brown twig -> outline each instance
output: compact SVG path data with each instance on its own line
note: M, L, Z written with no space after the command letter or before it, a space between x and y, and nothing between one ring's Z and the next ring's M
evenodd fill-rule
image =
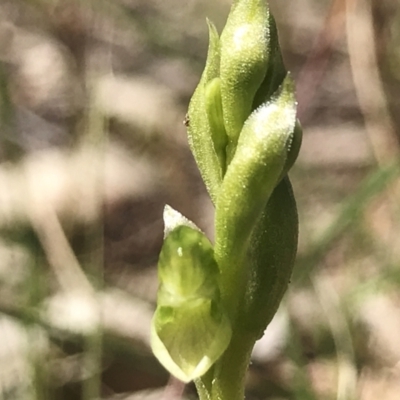
M364 117L366 129L374 156L377 162L380 166L384 165L393 160L398 156L398 145L383 86L382 79L380 75L376 51L376 42L373 27L373 22L371 4L370 0L345 0L346 8L346 29L349 55L354 84L359 105Z
M344 0L334 0L326 17L324 27L320 32L313 48L307 58L298 76L297 83L297 91L299 99L298 112L299 119L303 122L307 119L315 93L323 78L332 52L332 48L334 44L342 34L342 29L345 19L345 4Z

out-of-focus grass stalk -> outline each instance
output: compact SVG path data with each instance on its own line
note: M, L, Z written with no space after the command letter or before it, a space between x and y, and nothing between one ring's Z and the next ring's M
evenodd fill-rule
M300 333L297 327L294 323L290 323L290 336L288 342L288 349L287 354L296 367L291 384L293 396L294 399L309 400L318 400L311 384L310 379L307 374L306 366L307 362L303 353L303 347L300 338Z
M32 386L32 399L39 400L45 400L49 399L49 387L46 370L47 365L45 351L41 345L38 329L36 323L32 320L31 316L38 308L46 293L47 284L45 280L42 268L43 260L39 255L37 242L29 235L21 238L22 243L28 250L31 256L28 267L29 272L25 279L24 290L26 303L24 305L27 311L19 320L25 326L26 332L26 337L29 338L29 343L37 343L39 340L39 346L31 346L27 347L26 362L29 366L31 374L23 384ZM0 61L0 140L2 148L2 160L6 159L13 162L18 162L24 151L13 138L15 128L15 114L14 105L11 98L9 84L8 67L1 59ZM16 390L19 394L26 389L21 387ZM0 395L3 400L3 391L1 390Z
M88 160L87 167L91 169L90 175L92 179L88 186L87 191L88 199L93 202L92 207L99 211L96 215L101 215L102 188L103 184L104 152L105 146L108 138L104 117L97 107L95 95L95 88L97 73L89 73L88 83L91 100L88 109L86 130L83 138L83 142L92 149L96 149L101 151L93 151L93 156L92 160ZM98 314L96 320L98 323L96 328L86 336L84 347L83 369L89 374L87 379L83 380L82 391L82 400L95 400L101 398L101 378L102 360L103 334L100 321L101 315L100 305L97 301L95 304L95 312ZM96 291L102 290L104 283L103 272L104 256L103 258L104 247L103 220L100 218L86 229L84 237L86 242L84 247L88 249L89 255L85 264L85 269L89 276Z
M364 1L346 0L346 33L352 76L359 105L364 118L367 133L371 148L378 165L382 167L390 160L398 158L399 148L394 126L390 113L376 53L377 46L375 38L372 14L372 2Z
M8 73L7 66L4 62L0 60L0 138L3 149L2 157L5 157L9 160L15 161L19 159L23 153L23 151L15 141L11 140L13 136L15 127L15 112L11 97L8 78Z
M313 279L313 286L326 318L333 338L336 349L338 370L337 396L337 400L355 400L357 397L357 378L356 363L353 342L348 320L345 314L341 308L339 297L333 286L328 280L320 279Z
M87 188L86 195L97 215L101 216L102 203L104 159L105 149L108 139L106 121L105 117L99 109L97 101L97 84L99 76L111 72L111 50L106 61L102 60L101 64L87 66L86 81L86 88L89 95L89 105L87 110L85 131L81 138L84 145L88 146L89 150L93 150L92 160L88 160L87 167L91 169L89 174L92 178ZM93 331L85 337L83 366L84 370L89 373L88 378L83 381L82 400L96 400L101 398L101 379L103 344L103 336L100 305L98 300L95 304L98 324ZM101 217L87 228L84 237L86 242L84 247L88 249L89 255L85 268L91 280L96 292L102 290L104 285L103 267L104 263L104 224ZM97 20L95 10L100 5L84 0L80 0L80 7L89 7L92 12L92 23L101 28L106 29L102 24L101 19ZM113 31L108 28L107 36L113 36Z
M101 398L101 377L102 355L102 346L103 342L102 331L99 324L95 331L89 334L85 338L83 364L83 369L88 372L88 378L85 377L82 384L82 400L96 400Z
M29 365L31 373L30 377L33 394L32 398L36 400L46 400L50 398L49 390L50 388L47 371L47 350L43 346L43 339L47 341L47 334L29 317L22 319L26 329L26 334L29 339L29 343L36 344L28 347L27 352L27 362ZM30 243L28 238L27 246L31 249L31 255L29 273L26 280L28 315L33 314L45 296L47 284L42 270L43 264L43 259L39 255L36 243Z
M362 216L365 209L373 198L381 193L396 179L400 176L400 165L398 161L392 163L381 168L375 169L362 181L357 190L342 203L333 222L329 226L310 247L306 253L298 255L297 265L294 271L293 283L296 285L302 285L309 281L309 277L312 276L312 270L321 260L328 250L345 231L347 228Z
M400 148L394 120L391 115L389 104L386 94L378 57L378 44L374 27L373 9L372 2L362 1L346 0L346 33L348 50L352 76L358 102L364 121L369 144L378 166L383 167L390 162L399 158ZM391 217L398 225L400 212L399 202L400 192L399 183L386 187L385 193L390 209ZM392 228L391 236L397 236L397 232ZM393 255L393 247L386 250Z
M38 330L34 325L33 328L29 332L31 343L40 343L38 350L35 345L30 347L28 357L32 372L32 385L34 393L33 398L36 400L49 400L53 398L51 392L51 385L49 377L48 364L48 355L41 345L43 340L43 332ZM47 333L46 338L47 340Z

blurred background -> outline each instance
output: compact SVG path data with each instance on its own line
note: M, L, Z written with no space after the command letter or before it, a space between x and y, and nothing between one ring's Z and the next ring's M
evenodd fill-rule
M168 203L213 236L213 209L188 147L184 119L188 102L204 67L208 41L206 16L222 31L230 6L229 0L0 0L0 400L83 400L196 399L194 388L172 381L152 355L149 346L149 330L157 288L156 265L163 234L162 210ZM275 319L255 348L247 379L247 400L400 399L400 171L398 166L400 121L400 3L396 0L270 0L270 6L276 18L285 62L295 77L304 139L301 153L291 176L298 203L300 222L299 256L290 288Z

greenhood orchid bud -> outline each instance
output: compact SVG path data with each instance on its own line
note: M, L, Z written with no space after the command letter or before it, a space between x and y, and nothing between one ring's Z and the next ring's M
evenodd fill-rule
M247 255L247 259L250 264L250 273L246 290L244 311L240 319L247 330L254 332L257 339L261 337L265 329L273 317L288 286L294 265L297 250L298 232L298 219L295 200L290 182L287 175L274 190L252 234L251 241Z
M216 237L215 254L221 270L222 284L221 288L230 299L243 278L244 271L238 274L237 268L242 268L241 264L244 260L251 234L268 200L281 177L285 167L292 142L296 121L296 104L294 96L294 83L288 74L278 92L267 102L254 111L246 121L240 134L236 152L224 178L216 206ZM231 262L232 258L240 264L236 269Z
M220 38L213 24L209 21L209 48L204 72L190 102L188 114L188 133L190 145L211 198L215 204L220 187L228 166L234 155L241 130L252 111L267 101L278 88L286 75L279 46L276 25L265 0L236 0Z
M166 228L167 234L159 258L158 268L160 285L158 294L157 307L152 324L152 332L151 343L154 354L169 372L181 380L187 382L201 376L209 369L225 350L229 343L231 335L230 323L223 309L220 298L219 285L219 270L214 257L212 245L201 231L191 227L191 223L182 217L184 225L176 225L176 221L169 207L166 211L166 223L172 223L172 230Z
M188 112L188 134L189 144L193 153L205 184L212 199L215 203L225 168L225 161L223 166L220 160L226 158L223 156L217 157L217 151L220 151L222 143L227 140L224 137L226 131L215 131L215 123L209 121L210 109L209 105L210 101L206 102L206 89L210 82L219 77L220 61L220 44L218 34L213 24L209 21L209 46L206 64L200 81L190 101ZM219 134L222 138L216 138Z
M220 68L222 103L225 126L230 142L230 146L234 148L236 144L243 125L252 110L254 97L265 77L268 67L268 61L270 52L269 39L269 10L265 0L244 0L236 1L232 8L225 27L221 35L221 63Z

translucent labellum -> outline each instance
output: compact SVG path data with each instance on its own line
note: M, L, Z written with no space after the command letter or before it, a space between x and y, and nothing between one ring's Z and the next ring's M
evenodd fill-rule
M181 225L173 229L166 237L159 258L158 268L160 285L158 295L157 308L152 322L151 343L153 352L164 367L173 375L184 382L188 382L201 376L210 368L226 349L230 341L231 333L230 323L222 307L219 289L219 271L214 256L212 246L203 233L189 226Z

